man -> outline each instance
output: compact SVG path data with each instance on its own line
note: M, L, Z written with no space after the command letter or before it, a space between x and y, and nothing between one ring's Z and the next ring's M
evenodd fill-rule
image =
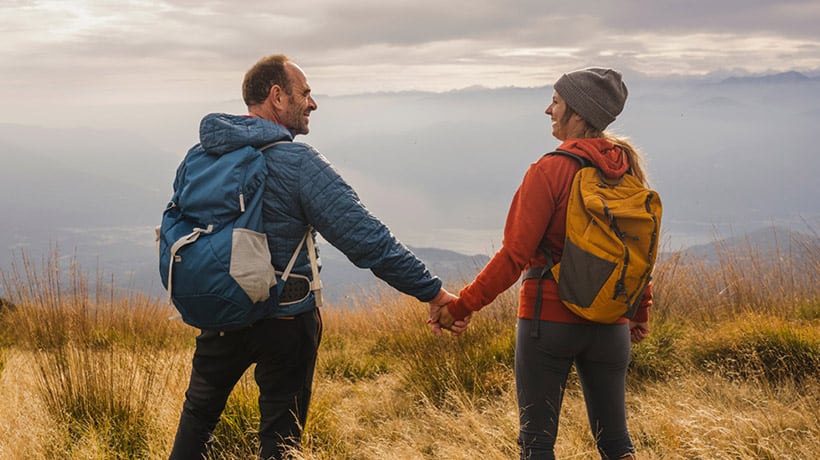
M283 271L308 228L312 227L360 268L367 268L394 288L430 304L431 328L440 334L436 321L443 306L454 298L412 253L392 235L388 228L362 205L355 192L340 176L327 159L307 144L292 142L295 135L308 133L310 113L318 108L304 72L284 55L271 55L261 59L246 73L243 84L243 97L250 115L210 114L203 118L200 127L200 143L193 148L216 154L226 154L246 146L259 148L277 141L286 141L264 151L269 174L265 184L263 217L273 265ZM256 363L255 379L260 391L259 457L278 459L300 444L301 428L305 425L318 347L321 339L322 323L313 292L306 292L302 298L286 299L266 318L238 331L204 331L197 337L190 381L170 459L201 459L206 455L208 442L233 387L250 365ZM301 249L292 272L303 277L311 275L307 245ZM459 334L469 324L468 320L455 323L450 329Z

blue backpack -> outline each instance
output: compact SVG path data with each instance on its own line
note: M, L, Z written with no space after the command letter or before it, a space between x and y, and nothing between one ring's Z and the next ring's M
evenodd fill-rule
M244 327L267 316L279 303L280 291L285 282L277 283L277 273L271 263L271 256L262 220L263 194L268 171L262 151L275 143L258 149L248 146L223 155L208 154L199 145L190 150L177 171L172 198L164 212L157 234L159 245L159 272L169 298L186 324L205 330L229 330ZM285 281L302 246L300 242L288 267L281 277ZM302 242L307 239L312 251L312 233L309 229Z

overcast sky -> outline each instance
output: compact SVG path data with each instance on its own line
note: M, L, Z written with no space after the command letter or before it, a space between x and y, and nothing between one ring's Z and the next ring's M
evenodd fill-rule
M651 75L700 75L714 72L755 73L790 70L817 72L820 66L820 3L816 0L589 0L582 2L538 0L309 0L278 1L246 0L2 0L0 7L0 121L8 121L18 109L46 111L52 103L110 103L238 99L242 74L259 56L282 51L301 64L317 94L337 95L372 91L417 89L438 91L471 86L541 86L551 84L562 72L587 65L603 65Z

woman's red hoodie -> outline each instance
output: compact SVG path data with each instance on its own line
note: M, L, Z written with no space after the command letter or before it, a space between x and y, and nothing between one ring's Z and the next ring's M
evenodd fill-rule
M558 155L548 155L531 164L514 196L507 216L501 248L472 282L460 291L459 298L448 305L448 310L454 318L458 320L492 302L496 297L514 284L525 270L546 265L546 256L541 248L550 248L555 263L559 261L564 245L566 221L566 210L571 183L580 166L575 159ZM618 147L603 138L587 139L569 139L557 148L590 159L607 177L617 178L623 175L629 168L626 154ZM586 323L590 322L569 311L559 299L555 280L545 278L542 290L542 307L539 319L567 323ZM523 282L520 288L518 318L533 319L538 279L530 279ZM648 318L648 308L652 302L651 287L650 283L633 320L644 323ZM625 317L618 322L629 321Z

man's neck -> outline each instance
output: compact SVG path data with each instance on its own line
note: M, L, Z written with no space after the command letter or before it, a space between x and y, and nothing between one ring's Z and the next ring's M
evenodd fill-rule
M280 122L272 111L266 110L264 106L258 105L259 106L248 107L248 116L252 117L256 117L264 119L281 126L288 130L291 134L291 136L295 138L296 134L292 129Z

